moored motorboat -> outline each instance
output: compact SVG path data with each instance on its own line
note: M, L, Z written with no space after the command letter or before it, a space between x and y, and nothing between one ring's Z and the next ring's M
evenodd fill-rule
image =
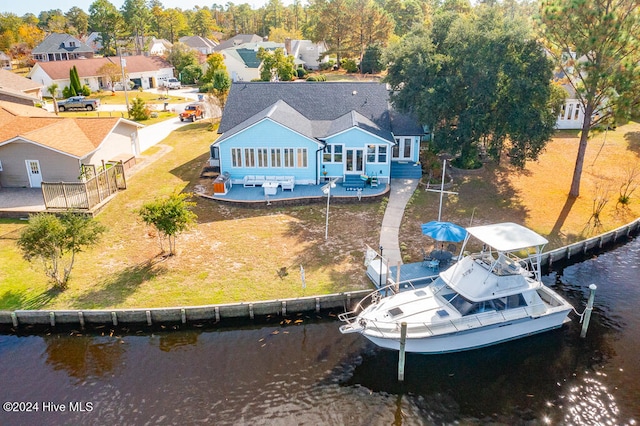
M354 310L338 316L346 323L339 328L342 333L360 333L377 345L389 349L399 350L402 325L406 324L405 351L421 353L441 353L462 351L491 345L561 327L573 307L561 296L541 282L540 257L547 240L533 231L514 223L470 227L462 248L463 254L472 236L483 244L481 251L464 256L450 268L440 273L438 278L426 287L396 293L386 297L381 297L394 288L384 287L376 290L361 301Z

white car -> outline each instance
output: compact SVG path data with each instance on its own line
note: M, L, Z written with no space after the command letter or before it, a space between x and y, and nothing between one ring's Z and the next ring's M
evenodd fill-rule
M181 83L178 79L174 78L170 78L162 82L162 86L167 88L170 89L180 89L181 87Z

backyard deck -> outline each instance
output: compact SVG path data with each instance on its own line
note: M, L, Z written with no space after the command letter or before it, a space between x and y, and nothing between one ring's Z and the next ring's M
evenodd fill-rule
M286 203L290 204L298 202L300 203L315 202L326 200L326 196L322 190L325 184L315 185L296 185L292 191L284 190L280 186L276 190L276 194L270 195L265 195L265 191L261 186L251 187L245 187L241 184L235 184L228 190L226 194L213 194L212 185L206 184L195 190L198 195L215 200L236 203L257 204ZM372 188L368 186L359 190L349 190L337 182L336 187L331 189L331 202L352 201L376 198L388 193L389 189L389 185L381 185Z

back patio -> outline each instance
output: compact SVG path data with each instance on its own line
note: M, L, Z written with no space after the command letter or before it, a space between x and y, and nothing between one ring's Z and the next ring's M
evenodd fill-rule
M299 204L305 204L319 202L326 199L323 189L326 183L315 185L296 185L294 190L283 190L281 186L276 187L276 194L266 195L262 186L246 187L241 184L233 184L225 194L219 193L213 194L213 184L209 182L204 182L195 189L196 194L205 198L246 206L251 205L278 204L282 205ZM390 185L380 185L376 187L367 186L356 190L343 186L341 182L336 182L335 187L330 189L331 202L356 202L362 200L375 200L388 194Z

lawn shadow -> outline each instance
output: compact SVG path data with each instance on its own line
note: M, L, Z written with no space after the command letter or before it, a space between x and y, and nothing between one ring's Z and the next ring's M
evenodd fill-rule
M46 306L54 299L61 294L61 290L55 288L51 288L43 292L32 297L27 296L22 293L15 293L11 291L6 291L0 298L0 306L8 310L37 310Z
M624 134L624 137L628 144L627 149L637 154L638 155L640 155L640 131L636 131L632 132L628 132Z
M166 273L167 268L158 264L166 259L166 258L159 255L152 259L124 269L105 278L95 286L97 289L81 295L76 298L76 304L75 308L95 309L107 306L114 306L122 303L132 294L136 291L141 284L153 278Z
M549 238L554 240L561 241L560 233L563 225L567 218L577 198L568 196L566 200L560 213L549 235Z

